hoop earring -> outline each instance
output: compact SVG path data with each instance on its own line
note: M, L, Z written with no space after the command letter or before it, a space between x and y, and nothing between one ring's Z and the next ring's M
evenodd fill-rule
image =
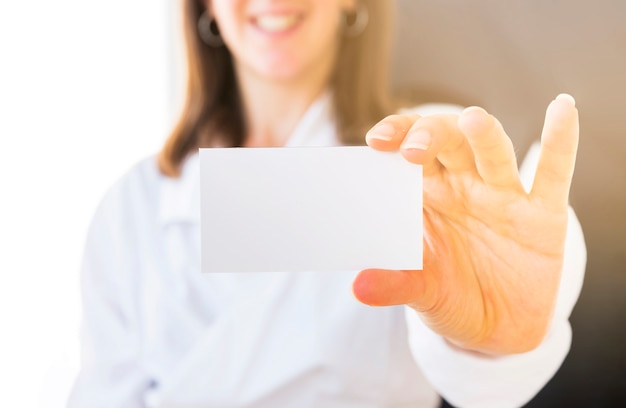
M198 21L197 27L199 36L204 43L209 46L214 47L219 47L224 45L224 43L214 18L205 10L200 17Z
M369 12L367 7L364 3L360 2L355 12L353 13L344 13L343 24L344 29L344 33L349 37L356 37L363 33L368 24L369 20Z

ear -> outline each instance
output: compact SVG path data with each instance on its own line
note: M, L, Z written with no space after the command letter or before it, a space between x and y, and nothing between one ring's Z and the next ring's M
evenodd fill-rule
M203 4L210 14L210 15L214 15L213 5L211 0L201 0L201 4L202 2Z
M343 7L341 7L343 11L352 12L356 10L357 8L358 2L361 0L342 0L341 5Z

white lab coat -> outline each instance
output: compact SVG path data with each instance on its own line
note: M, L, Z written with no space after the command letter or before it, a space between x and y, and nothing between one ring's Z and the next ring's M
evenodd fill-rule
M571 334L568 318L581 288L585 265L585 248L580 227L572 212L567 241L566 262L554 320L546 340L535 350L526 354L492 358L452 348L423 324L415 312L405 307L372 308L358 303L351 294L351 283L357 271L331 273L201 274L200 270L199 191L198 159L196 154L186 161L181 178L172 180L159 174L154 157L141 161L108 192L98 208L88 233L82 270L84 314L81 370L69 401L69 407L254 407L265 408L288 407L435 407L439 401L438 393L459 406L494 407L519 406L533 397L556 372L569 350ZM309 108L287 145L308 146L338 144L328 94ZM521 171L527 182L532 178L532 164Z

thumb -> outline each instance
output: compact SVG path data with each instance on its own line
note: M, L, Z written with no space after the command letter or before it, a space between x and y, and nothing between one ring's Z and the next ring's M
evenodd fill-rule
M356 277L353 283L353 292L355 297L362 303L372 306L385 306L406 304L419 310L429 309L432 304L429 298L432 298L434 294L432 288L427 286L424 272L419 270L392 270L368 269L360 272Z

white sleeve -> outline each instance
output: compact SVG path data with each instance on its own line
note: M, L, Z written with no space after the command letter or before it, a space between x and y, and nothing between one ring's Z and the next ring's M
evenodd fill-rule
M406 316L409 333L409 342L413 355L424 374L435 388L447 401L456 406L467 407L518 407L523 405L534 397L556 373L568 353L571 342L571 329L568 319L580 293L582 286L586 264L586 249L581 227L572 209L570 207L562 277L557 297L557 304L549 332L539 347L527 353L498 357L491 357L454 347L432 331L423 323L416 312L407 307ZM531 149L520 171L526 189L531 185L538 158L539 148L536 144Z
M68 407L72 408L123 407L143 407L139 395L148 385L148 379L143 375L138 361L139 347L137 320L133 315L133 298L130 291L129 277L119 276L119 253L124 245L114 231L114 219L110 215L112 209L111 202L101 204L93 220L88 232L81 270L81 279L83 307L83 320L81 330L81 364L80 371L69 398Z

